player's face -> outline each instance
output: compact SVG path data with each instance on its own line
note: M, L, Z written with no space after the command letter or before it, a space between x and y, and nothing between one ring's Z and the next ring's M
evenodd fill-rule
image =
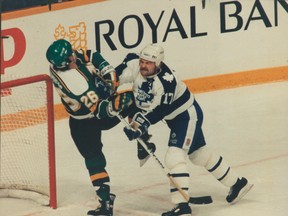
M73 69L77 68L76 60L76 56L74 52L72 55L68 57L69 67L69 68Z
M148 61L141 58L139 60L140 72L143 77L145 77L153 75L157 72L157 68L155 64L155 62Z

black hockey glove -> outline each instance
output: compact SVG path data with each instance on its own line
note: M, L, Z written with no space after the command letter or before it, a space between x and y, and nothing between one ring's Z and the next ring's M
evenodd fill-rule
M148 119L140 112L139 112L135 114L132 120L131 126L126 126L124 129L124 131L129 140L137 139L139 137L146 133L147 133L148 129L149 126L151 125Z

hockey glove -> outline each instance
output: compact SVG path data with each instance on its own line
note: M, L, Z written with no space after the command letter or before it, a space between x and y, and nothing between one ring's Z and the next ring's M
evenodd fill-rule
M105 100L100 101L96 110L94 113L95 115L98 119L102 119L108 117L113 117L117 115L118 113L124 109L128 108L133 102L133 93L131 92L124 92L111 97L110 100L111 101Z
M131 91L127 91L127 92L120 93L111 97L111 102L112 110L116 112L119 112L129 107L133 102L133 93Z
M113 66L108 63L99 52L94 52L92 55L92 62L95 67L99 69L100 74L98 75L100 76L108 83L110 84L112 90L115 91L119 85L119 79Z
M113 113L110 103L108 100L104 100L100 101L98 105L96 111L95 109L94 115L97 117L95 118L102 119L108 117L112 117L116 115L118 113Z
M114 71L110 73L105 75L105 76L102 77L105 79L106 83L108 83L113 91L116 91L119 86L120 83L119 80L118 76L117 76L115 71Z
M137 139L138 138L144 134L147 133L148 129L149 125L150 127L150 123L149 120L141 113L139 112L135 114L132 121L131 126L126 126L124 129L124 131L129 140Z

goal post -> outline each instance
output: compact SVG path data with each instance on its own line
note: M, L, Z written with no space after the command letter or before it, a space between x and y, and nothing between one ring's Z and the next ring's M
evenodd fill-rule
M54 122L53 84L51 78L45 74L21 78L12 78L5 75L1 75L1 131L0 154L0 197L13 197L31 199L44 205L48 205L52 208L57 208L56 182L55 145Z

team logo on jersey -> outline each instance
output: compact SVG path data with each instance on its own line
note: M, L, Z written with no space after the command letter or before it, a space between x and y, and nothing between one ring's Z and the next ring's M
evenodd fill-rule
M169 143L173 144L171 145L176 145L178 141L176 135L177 134L173 132L170 136Z
M141 106L142 104L143 103L147 103L152 101L154 97L152 93L152 82L143 82L139 88L138 89L137 97L136 98L138 101Z
M174 79L174 76L173 75L166 72L163 77L163 79L171 83Z

